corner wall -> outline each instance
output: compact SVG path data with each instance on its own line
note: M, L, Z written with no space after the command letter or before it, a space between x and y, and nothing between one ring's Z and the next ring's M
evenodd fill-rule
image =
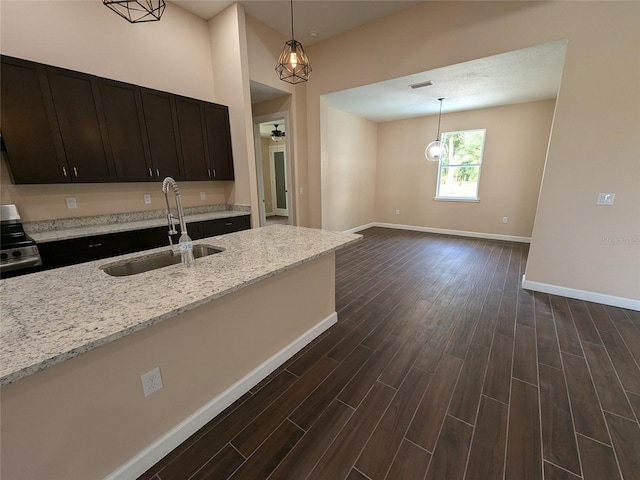
M323 228L330 230L343 231L371 223L375 220L376 168L378 137L378 124L352 114L327 106L323 113L326 117L326 132L322 133L326 140L326 156L323 160L323 195L322 221Z

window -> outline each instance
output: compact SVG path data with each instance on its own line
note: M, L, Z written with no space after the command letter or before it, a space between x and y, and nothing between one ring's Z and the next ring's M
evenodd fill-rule
M445 152L440 159L437 186L436 199L447 200L478 200L478 189L486 129L444 132L441 139L445 147Z

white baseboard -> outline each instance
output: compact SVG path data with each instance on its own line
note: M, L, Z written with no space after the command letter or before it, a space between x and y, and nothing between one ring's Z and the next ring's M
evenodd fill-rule
M343 233L356 233L362 230L376 226L378 225L375 222L367 224L347 230L343 231Z
M640 311L640 300L637 300L598 293L542 283L533 281L527 281L523 274L522 283L522 288L529 290L582 300L623 308L633 310Z
M333 313L327 317L239 380L233 385L206 404L155 442L147 447L125 464L107 476L105 480L126 480L137 478L154 465L248 391L313 340L337 322L337 312Z
M530 237L526 237L477 232L464 231L456 230L417 226L396 224L376 222L373 222L368 224L344 231L344 233L356 233L362 230L373 227L378 227L399 229L449 235L499 240L526 243L530 243L531 239Z

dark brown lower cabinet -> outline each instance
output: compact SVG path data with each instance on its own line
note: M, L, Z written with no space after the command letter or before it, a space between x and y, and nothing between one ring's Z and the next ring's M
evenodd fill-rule
M147 229L63 240L38 244L39 251L43 261L43 266L35 268L24 273L61 267L150 249L169 245L167 225ZM194 240L250 229L250 215L240 216L188 223L187 228L190 237ZM174 244L177 244L179 234L173 237Z

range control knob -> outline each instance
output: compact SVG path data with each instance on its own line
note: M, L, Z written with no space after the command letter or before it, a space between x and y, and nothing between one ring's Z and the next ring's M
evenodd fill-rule
M8 258L8 254L6 253L1 253L0 255L0 259L2 260L6 260Z
M16 250L12 252L13 257L20 257L22 256L22 252L20 250Z

